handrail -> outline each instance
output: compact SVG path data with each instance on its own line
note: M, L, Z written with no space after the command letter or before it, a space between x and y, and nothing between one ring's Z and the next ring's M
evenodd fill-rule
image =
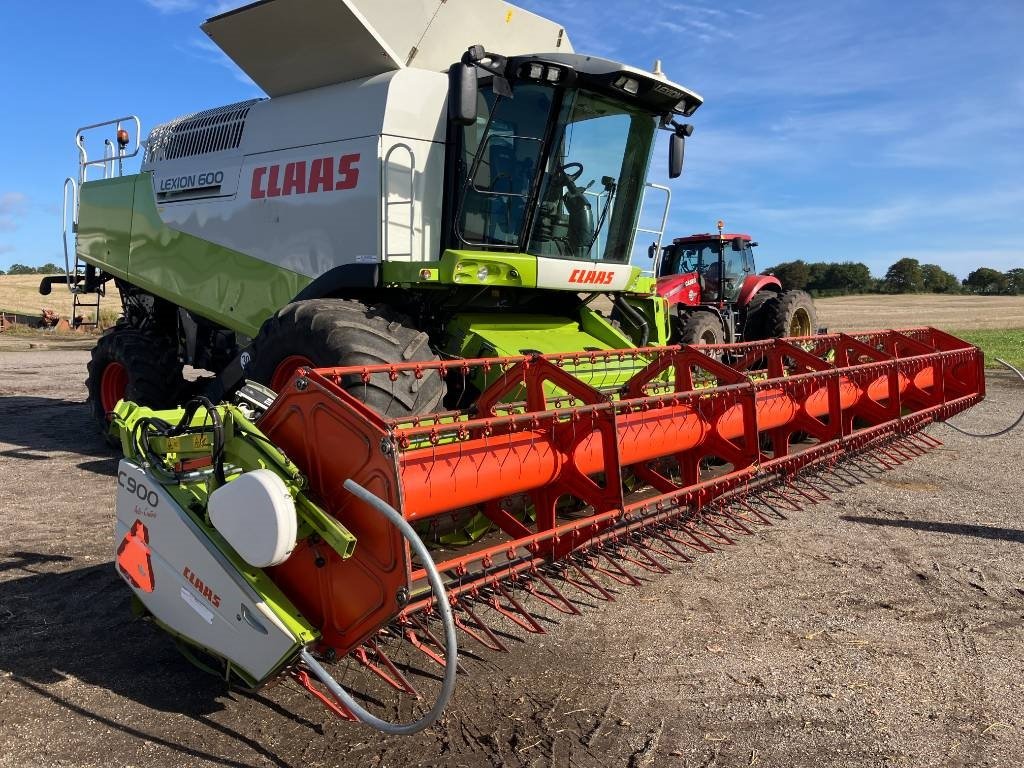
M74 274L72 270L67 240L68 228L68 188L70 184L72 195L72 202L71 225L72 232L77 232L78 224L78 208L79 204L78 189L75 179L66 176L63 189L62 230L62 240L65 263L65 271L69 290L75 291L77 280L77 252L76 254Z
M651 271L653 275L657 275L661 257L661 245L666 227L671 201L672 190L667 186L658 184L648 181L645 185L644 195L641 200L641 216L643 209L643 205L645 201L648 188L664 192L666 196L661 221L660 229L637 227L635 233L645 232L656 236L655 244L655 255L652 265ZM649 270L642 270L646 272Z
M397 142L390 147L384 157L382 165L382 184L384 215L384 230L382 259L387 261L390 254L389 246L390 226L391 222L389 212L390 206L409 205L409 248L408 253L409 259L413 260L414 253L415 197L415 183L416 161L413 149L408 145L402 142ZM408 152L410 164L408 169L409 177L409 193L408 200L402 200L391 203L389 183L390 176L388 162L396 149L403 149ZM395 256L404 256L404 253L396 253Z
M119 176L123 160L136 156L142 147L141 140L141 123L138 117L134 115L128 115L119 118L81 127L76 130L76 145L79 151L79 183L84 183L88 180L87 175L89 166L103 166L106 170L106 163L112 163L112 159L117 159L119 163ZM84 145L85 141L84 132L111 125L115 126L115 131L120 131L125 121L131 121L135 125L134 149L130 151L118 149L114 158L109 157L105 154L103 158L90 160ZM129 147L132 142L129 138ZM113 175L111 166L111 176Z

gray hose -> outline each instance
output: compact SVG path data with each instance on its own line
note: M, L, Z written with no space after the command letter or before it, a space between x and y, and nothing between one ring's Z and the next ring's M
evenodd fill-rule
M991 433L976 433L967 431L956 426L946 421L942 423L946 426L964 435L979 438L991 438L1000 436L1011 431L1021 423L1024 419L1024 409L1016 420L1007 427L999 431ZM996 361L1014 373L1024 382L1024 374L1012 365L1005 361L999 358L995 358Z
M388 504L350 479L344 482L345 488L389 519L407 540L422 562L435 597L445 633L445 671L442 688L431 710L419 720L406 724L393 723L380 719L358 704L348 692L304 649L300 653L300 657L305 664L339 702L361 721L389 735L410 735L432 725L444 711L454 690L458 665L457 656L457 642L453 616L441 578L426 547L404 517Z

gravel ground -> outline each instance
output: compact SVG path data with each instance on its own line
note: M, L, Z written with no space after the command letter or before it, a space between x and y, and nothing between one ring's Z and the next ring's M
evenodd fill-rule
M648 580L640 589L621 587L616 602L589 607L503 654L478 650L463 659L467 670L443 725L409 739L385 739L360 726L340 723L291 686L275 686L256 696L233 694L186 663L154 626L131 618L128 592L111 567L115 457L91 431L83 403L86 351L59 350L0 351L0 766L334 766L786 766L1019 766L1024 748L1024 524L1020 521L1024 431L986 442L963 437L940 425L930 429L946 446L890 472L873 469L867 459L829 480L843 491L715 553ZM958 420L981 430L998 428L1014 418L1024 398L1010 378L990 374L989 400Z

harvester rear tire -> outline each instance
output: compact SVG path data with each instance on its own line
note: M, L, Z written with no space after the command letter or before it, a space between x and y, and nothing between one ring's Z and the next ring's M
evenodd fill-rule
M812 335L816 333L817 325L815 306L811 297L807 292L800 290L791 290L768 302L761 308L764 324L765 338L782 338L796 336Z
M284 386L291 378L277 370L299 362L316 367L377 365L395 363L429 362L437 359L430 348L428 335L413 327L409 319L385 305L370 306L354 300L332 299L317 299L290 303L264 324L254 342L254 355L249 373L252 378L268 385ZM418 380L412 372L402 372L394 383L386 374L375 374L365 384L359 376L342 381L342 387L382 415L392 417L424 414L438 410L445 390L444 382L437 371L426 371Z
M86 382L88 397L87 403L94 422L112 446L118 442L109 436L110 412L118 400L123 398L151 408L173 407L184 382L181 363L178 359L176 343L164 336L147 331L125 326L118 326L108 331L98 339L87 368L88 372Z
M680 339L679 343L695 345L706 344L725 344L725 333L721 320L714 314L708 311L696 311L691 313L682 321L680 329Z

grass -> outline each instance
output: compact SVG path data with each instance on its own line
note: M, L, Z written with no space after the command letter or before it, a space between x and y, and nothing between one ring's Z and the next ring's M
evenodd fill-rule
M954 330L950 333L981 348L985 354L986 368L1001 368L994 358L998 357L1019 368L1024 368L1024 329L973 329L960 331Z

